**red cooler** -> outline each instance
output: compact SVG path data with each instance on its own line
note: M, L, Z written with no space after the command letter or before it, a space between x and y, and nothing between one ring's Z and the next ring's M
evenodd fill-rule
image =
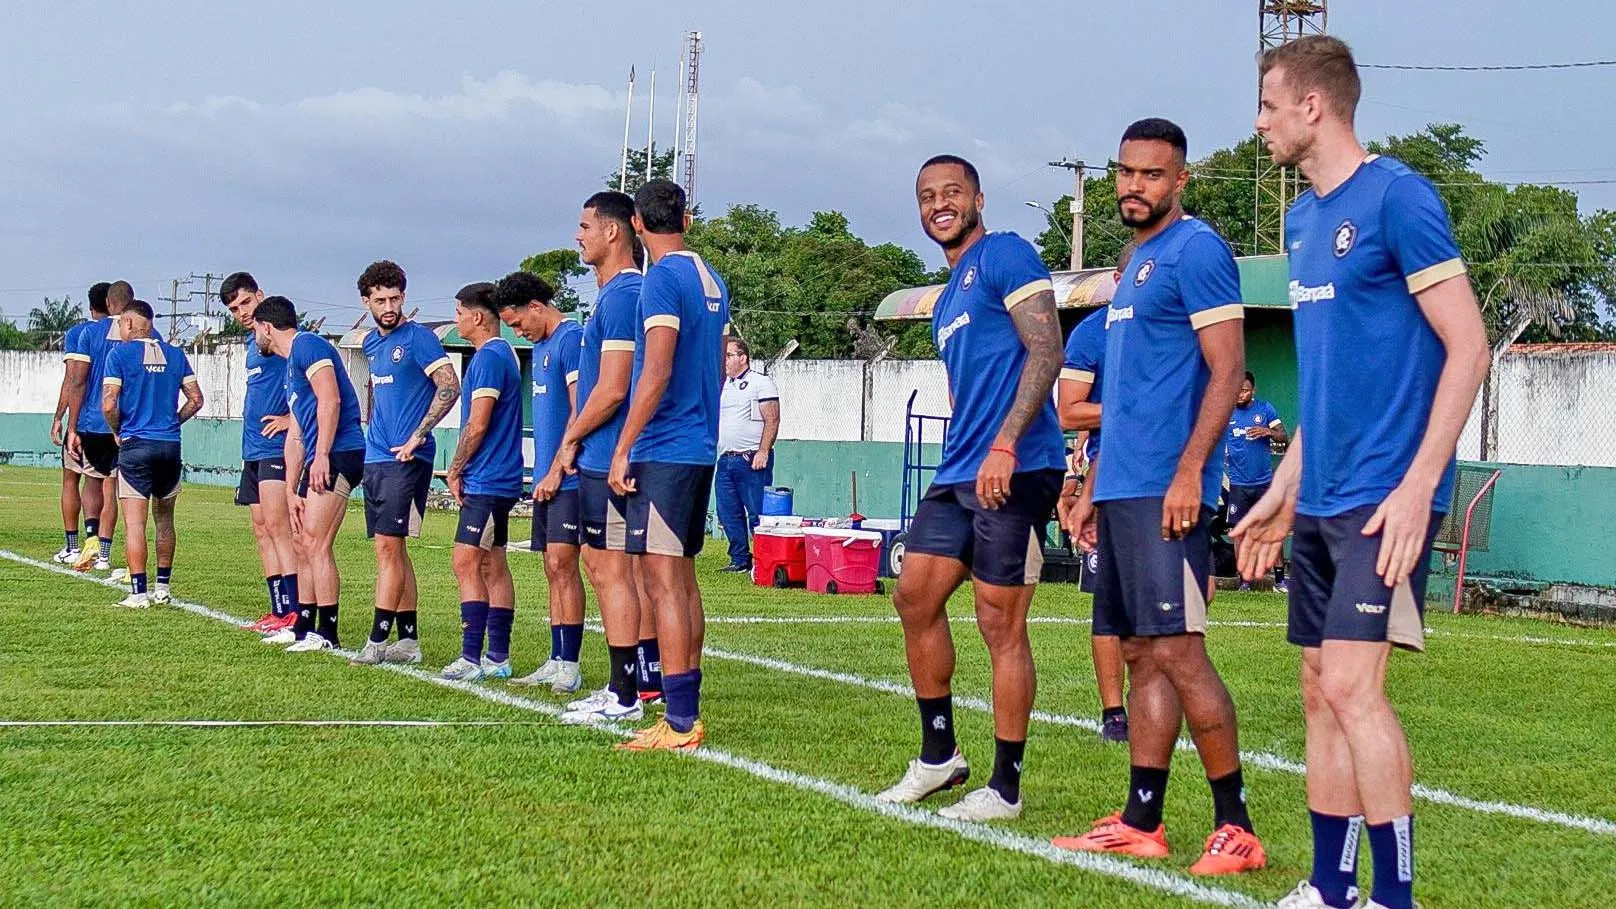
M752 536L754 585L779 588L804 585L807 575L804 530L799 526L760 524Z
M878 579L881 549L881 534L874 531L822 528L804 528L803 533L806 541L807 569L807 585L809 590L823 593L868 594L881 592Z

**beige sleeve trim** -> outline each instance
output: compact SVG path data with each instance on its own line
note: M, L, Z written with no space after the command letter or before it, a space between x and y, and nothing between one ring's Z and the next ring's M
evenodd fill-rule
M1047 278L1042 278L1031 281L1010 293L1005 297L1004 302L1007 309L1011 309L1041 292L1047 291L1052 292L1053 288L1052 281Z
M92 359L90 356L74 352L69 352L64 355L64 361L70 361L87 363L91 363Z
M451 362L448 356L446 355L434 361L425 367L424 373L429 376L434 373L440 368L446 366L451 366Z
M1200 330L1215 324L1235 319L1243 319L1244 313L1244 304L1236 302L1191 314L1190 319L1192 326L1195 330Z
M1063 367L1059 377L1061 380L1083 382L1092 385L1094 381L1094 375L1091 371L1068 367Z
M193 374L187 375L182 378L182 385L193 384L199 384L198 378Z
M498 389L484 387L475 389L472 394L472 400L476 400L480 398L489 398L497 401L501 395Z
M1457 257L1420 270L1406 277L1406 284L1410 294L1418 294L1439 283L1466 273L1467 269L1462 259Z
M666 327L671 328L677 331L680 327L680 319L677 315L663 314L650 316L644 320L644 326L647 331L653 328L660 327Z
M310 365L305 371L306 377L312 381L314 375L323 369L332 368L333 365L329 359L321 359Z
M576 384L578 380L579 374L579 370L573 370L566 373L565 378L566 384L571 385Z
M1271 428L1278 427L1283 425L1283 421L1277 418L1273 420L1267 425Z
M632 353L636 347L636 342L629 340L607 340L602 342L602 352L627 352Z
M111 386L112 387L120 387L123 383L121 378L114 376L106 376L103 380L103 387Z

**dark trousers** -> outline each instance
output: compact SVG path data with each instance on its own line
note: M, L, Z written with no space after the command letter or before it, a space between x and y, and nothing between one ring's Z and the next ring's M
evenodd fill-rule
M762 470L754 470L751 463L753 455L748 453L724 453L718 460L715 481L717 517L728 541L728 553L731 564L749 566L752 562L749 544L750 531L757 526L761 509L764 488L773 482L774 455L771 450L768 465Z

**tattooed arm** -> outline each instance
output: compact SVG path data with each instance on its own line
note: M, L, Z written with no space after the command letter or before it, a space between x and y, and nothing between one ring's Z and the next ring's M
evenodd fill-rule
M1046 288L1022 300L1010 309L1011 319L1027 353L1012 404L977 475L976 490L978 498L987 508L995 509L1009 498L1011 476L1016 466L1014 451L1023 434L1042 408L1050 402L1053 387L1063 361L1062 340L1053 292Z
M430 377L436 386L433 401L420 423L405 444L393 449L398 462L408 462L413 458L416 450L428 440L434 427L443 419L458 400L460 395L460 383L451 364L445 363L431 373Z
M468 462L479 450L490 424L496 398L483 395L472 400L466 422L461 429L458 442L447 473L447 485L457 502L461 501L462 493L463 473Z

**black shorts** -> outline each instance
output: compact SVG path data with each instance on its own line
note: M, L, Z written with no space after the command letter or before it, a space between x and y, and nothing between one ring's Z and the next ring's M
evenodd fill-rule
M906 532L907 552L953 558L969 566L975 579L994 586L1023 586L1037 583L1043 567L1043 532L1058 498L1064 475L1062 469L1013 473L1007 502L996 510L983 509L975 493L975 483L933 484L920 502Z
M509 515L516 502L516 498L466 494L462 498L455 537L455 543L478 547L484 551L507 546Z
M332 452L329 457L330 491L345 498L349 496L354 489L361 487L363 481L365 452L362 448L356 450ZM300 498L308 495L310 461L306 461L300 479L296 493Z
M636 492L625 499L626 537L625 551L631 554L651 554L692 558L700 552L705 540L707 510L715 469L713 464L699 465L653 462L637 462L630 465L629 476L636 481Z
M1288 576L1290 582L1288 640L1302 647L1319 647L1324 640L1384 642L1415 651L1424 650L1423 612L1432 543L1445 515L1432 513L1425 546L1408 582L1389 589L1376 571L1381 535L1365 537L1361 531L1378 507L1369 504L1332 517L1320 518L1298 514L1295 519Z
M64 466L76 473L89 478L102 479L113 476L119 468L119 447L116 437L109 433L79 433L82 457L75 458L64 449Z
M180 442L157 441L129 438L119 450L117 467L118 479L118 498L123 499L170 499L180 492L182 468Z
M419 537L432 477L432 464L417 457L403 463L396 461L366 463L363 468L363 485L367 536Z
M1209 526L1213 510L1203 507L1197 525L1177 541L1161 539L1162 497L1104 501L1098 504L1098 547L1100 555L1094 599L1093 634L1126 637L1154 637L1207 632L1207 586L1211 565Z
M627 538L627 507L625 498L610 491L606 474L580 469L578 493L579 522L582 542L595 550L625 551Z
M244 461L235 499L235 505L248 506L260 504L259 484L266 482L286 482L286 465L283 457Z
M580 488L559 490L553 498L546 502L534 502L530 546L532 551L543 552L549 544L579 546L581 539L580 516Z
M1250 486L1231 484L1226 495L1227 509L1227 523L1232 530L1269 490L1270 484L1265 484Z
M1100 563L1100 553L1098 547L1093 550L1082 554L1082 570L1079 585L1079 589L1083 592L1092 594L1095 592L1096 578Z

